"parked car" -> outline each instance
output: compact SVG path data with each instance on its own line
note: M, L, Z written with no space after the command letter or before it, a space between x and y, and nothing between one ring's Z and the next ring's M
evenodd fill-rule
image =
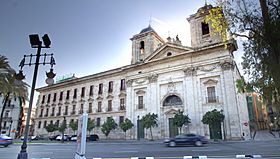
M58 135L51 135L53 136L49 136L49 140L52 140L50 141L56 140L57 136L60 136Z
M63 137L64 142L65 141L69 141L70 140L70 136L65 134ZM62 139L62 135L58 135L56 138L57 141L61 141Z
M2 146L6 147L11 144L12 144L13 141L12 138L9 137L5 135L0 135L0 146Z
M77 135L73 135L70 137L70 141L77 141Z
M208 139L207 141L206 137L200 135L194 134L181 134L174 137L175 138L166 139L164 142L166 145L167 146L173 147L181 145L187 145L204 146L202 145L208 143Z
M99 136L96 134L91 135L87 136L87 141L98 141L99 140Z
M38 136L34 135L33 136L29 136L28 139L28 140L32 139L30 140L38 140L40 138ZM22 136L21 139L22 141L24 138L24 136Z

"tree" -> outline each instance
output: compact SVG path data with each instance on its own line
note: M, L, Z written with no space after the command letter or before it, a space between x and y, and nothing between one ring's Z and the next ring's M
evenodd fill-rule
M96 125L95 126L95 121L96 120L92 119L89 118L87 122L87 130L90 136L90 132L94 129Z
M207 113L203 116L202 120L203 124L207 124L210 125L218 123L220 123L224 120L224 116L221 112L216 110L215 108L214 110L206 112Z
M116 128L117 126L117 125L113 118L112 117L108 117L106 121L106 122L103 123L101 127L101 131L103 132L106 137L107 138L110 132Z
M15 75L15 71L11 68L6 57L1 55L0 56L0 90L4 97L3 106L1 111L0 120L0 133L2 129L2 121L4 112L7 104L11 97L14 97L19 98L20 104L23 104L28 95L27 86L27 84L23 82L20 82L16 83ZM22 107L22 105L19 106Z
M179 111L175 113L173 120L173 125L177 126L177 128L178 126L181 134L182 132L182 127L183 125L191 123L191 119L187 116L189 115L185 115L184 116L183 111L179 110Z
M245 72L248 76L248 81L250 85L254 86L254 90L261 94L268 106L273 104L279 107L280 95L280 37L280 0L261 0L257 1L253 0L229 0L218 3L219 7L215 7L210 10L210 15L206 18L212 23L212 27L218 33L227 32L234 36L240 37L244 39L243 43L244 53L242 65ZM220 15L225 15L222 21L226 21L226 23L219 23Z
M58 130L57 126L52 123L48 124L45 128L48 133L50 133Z
M143 121L143 127L150 130L151 138L151 140L153 140L152 129L154 127L158 126L157 121L158 115L153 113L153 114L147 113L149 114L145 114L147 115L143 116L141 120Z
M131 119L130 121L127 117L125 120L125 121L120 124L120 128L124 131L125 135L125 140L126 138L126 131L132 128L134 125L131 121Z
M64 116L64 119L62 123L58 128L58 131L62 133L62 140L60 141L64 142L64 133L67 128L67 126L66 121Z
M71 120L69 124L69 126L74 132L74 136L75 134L76 130L77 132L78 126L78 121L76 120L77 121Z

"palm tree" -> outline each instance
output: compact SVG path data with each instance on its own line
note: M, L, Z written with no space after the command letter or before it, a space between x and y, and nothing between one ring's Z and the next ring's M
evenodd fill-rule
M3 106L1 111L0 120L0 133L2 129L2 122L3 116L7 103L12 96L19 98L20 103L20 107L21 107L23 102L27 99L28 93L27 88L27 84L23 82L21 82L17 84L15 84L15 71L11 68L7 59L5 56L0 55L0 90L4 97Z

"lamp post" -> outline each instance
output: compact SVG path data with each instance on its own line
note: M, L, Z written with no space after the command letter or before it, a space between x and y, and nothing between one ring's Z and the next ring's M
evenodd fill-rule
M10 134L12 126L13 120L11 120L10 123L9 131L8 136L10 136Z
M35 55L29 54L31 55L24 55L24 57L21 61L19 67L20 65L20 70L18 74L15 75L16 79L18 80L22 80L26 77L23 75L22 68L26 65L30 66L34 64L34 70L32 83L30 96L30 100L27 115L26 124L24 132L24 138L20 153L18 155L17 159L28 159L27 148L27 141L28 137L29 125L31 114L32 107L35 89L36 82L37 78L38 70L39 65L41 64L45 65L46 64L50 64L51 66L50 72L46 73L47 77L48 77L46 81L48 85L53 84L53 77L54 79L55 75L53 72L53 65L55 65L55 61L53 57L53 54L46 54L46 53L41 55L41 49L44 48L50 48L51 41L50 40L47 34L46 34L42 37L44 45L43 47L42 45L42 41L40 41L39 36L38 34L31 34L33 35L29 35L30 43L32 48L37 48L37 54ZM43 58L43 62L40 62L40 57L42 56ZM26 64L25 58L30 58L28 59ZM49 56L50 58L49 63L47 60ZM33 62L33 57L35 57L35 62Z

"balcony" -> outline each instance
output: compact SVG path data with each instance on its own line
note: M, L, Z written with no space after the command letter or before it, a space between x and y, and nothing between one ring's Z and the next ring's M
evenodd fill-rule
M7 121L11 121L12 119L12 117L3 117L3 120Z
M138 109L144 109L145 105L146 104L137 104L136 107Z
M219 100L218 96L213 96L211 97L206 97L206 103L218 103L219 101Z
M54 116L54 112L53 114L52 112L50 116Z
M7 105L6 109L12 109L16 106L13 104L9 104L11 105Z
M45 114L44 117L48 117L48 114Z
M102 112L102 110L101 109L97 109L97 112Z
M42 117L44 115L40 114L39 117Z
M76 113L77 112L73 111L72 110L71 115L75 115Z
M80 109L79 114L83 114L83 110L81 110Z
M125 110L125 106L123 105L121 105L119 109L120 110Z
M86 113L92 113L93 112L92 109L90 109L86 111L88 112Z
M64 112L63 116L64 115L68 115L68 112Z
M56 116L60 116L61 114L59 111L56 115Z

